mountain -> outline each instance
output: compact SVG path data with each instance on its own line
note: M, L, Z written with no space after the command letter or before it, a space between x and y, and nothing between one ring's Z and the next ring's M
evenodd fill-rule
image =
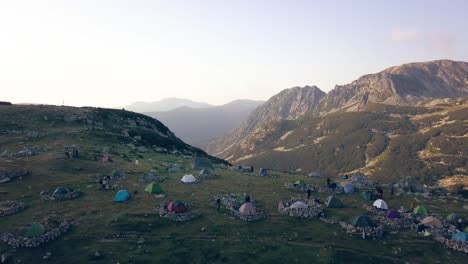
M198 175L200 169L192 169L190 156L206 154L181 142L161 123L147 116L126 111L94 108L79 108L38 105L34 106L0 105L0 256L3 263L97 263L329 263L421 263L422 257L436 263L466 263L466 255L459 243L449 248L437 239L423 238L407 225L403 228L382 219L380 212L367 210L373 202L359 198L359 194L339 196L340 200L347 206L343 209L324 208L310 201L313 211L306 211L310 218L297 219L297 215L287 214L277 205L305 199L305 195L284 188L284 184L300 180L312 186L325 186L325 179L270 171L270 176L259 176L249 173L237 173L217 164L212 172L216 177L204 177L196 184L183 184L180 179L186 174ZM417 196L429 209L431 214L444 216L450 212L457 212L463 220L467 211L463 208L467 200L455 192L433 191L428 198ZM267 217L256 222L244 222L232 207L238 208L246 193L250 196L257 211L262 213ZM361 231L350 233L350 218L365 213L380 228L369 232L363 240ZM415 201L415 195L403 194L387 199L392 208L407 207ZM337 126L341 133L349 133L347 121L353 113L347 113L340 119L327 121L323 128ZM167 206L172 200L186 204L187 212L166 214ZM64 153L65 146L78 145L79 157L67 158ZM124 202L114 202L114 197L124 190L130 192L130 198ZM433 144L434 150L446 144L459 144L442 138ZM104 176L110 176L106 180L112 188L104 191L99 182ZM314 199L326 200L329 193L313 192ZM286 156L282 164L290 162L295 166L295 157ZM443 230L450 244L451 231L447 228ZM457 116L453 113L446 122L448 126ZM316 165L315 156L306 156L307 160ZM354 125L359 130L365 120L357 118L361 123ZM99 158L109 154L113 162ZM383 238L372 237L383 230ZM383 186L386 196L390 191L390 187ZM218 198L222 201L219 209L215 206ZM321 218L314 215L326 209ZM284 120L293 124L300 119ZM339 155L335 162L342 162ZM458 116L467 113L460 110ZM374 146L380 146L376 138ZM164 147L168 152L157 150ZM427 118L428 125L434 121ZM159 189L162 193L151 193ZM315 125L312 119L308 124ZM439 120L435 114L432 119Z
M326 94L315 86L307 86L305 87L296 87L284 90L271 98L265 103L256 108L240 126L223 137L214 140L205 145L205 150L214 155L228 157L223 154L235 145L252 146L255 142L246 143L244 139L253 135L263 133L262 126L271 122L280 120L295 119L303 115L309 111L316 110L320 101Z
M344 172L361 171L385 181L390 181L410 175L423 177L427 180L434 180L442 177L466 173L467 154L464 150L468 129L464 123L468 118L468 103L464 98L468 96L468 63L443 60L424 63L413 63L390 68L376 74L366 75L348 85L338 86L327 94L314 87L295 88L284 90L259 107L236 129L224 136L210 142L206 148L207 152L236 164L244 164L290 171L299 168L308 171L319 171L331 177Z
M188 99L174 98L166 98L159 101L151 102L136 102L129 105L123 108L128 110L141 113L145 112L168 111L181 107L186 106L192 108L208 108L213 106L207 103L201 102L195 102Z
M345 108L352 111L359 110L369 103L378 103L402 106L415 106L432 101L436 99L447 98L458 98L468 96L468 63L445 60L439 60L437 61L406 64L389 68L375 74L371 74L363 76L349 84L335 87L332 91L330 91L321 103L321 111L325 113Z
M150 112L146 114L161 121L169 127L178 137L192 145L203 147L203 143L217 137L221 136L235 128L259 105L263 103L262 101L244 100L236 100L224 105L207 108L193 108L185 106L177 108L173 110L164 112Z

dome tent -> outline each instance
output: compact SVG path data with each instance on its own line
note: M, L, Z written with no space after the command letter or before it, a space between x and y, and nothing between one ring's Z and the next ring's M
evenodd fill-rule
M325 203L328 208L340 208L344 207L343 204L340 199L335 196L331 195L333 196L329 196L326 200Z
M462 241L463 242L467 242L468 240L468 233L462 232L457 232L452 235L452 240Z
M374 204L372 205L378 209L384 210L388 210L388 206L384 200L380 199L377 200L373 203Z
M424 218L421 222L423 225L428 226L435 226L440 228L443 227L442 223L438 218L431 216Z
M197 181L195 177L192 175L184 175L181 180L184 183L195 183Z
M25 236L31 238L38 237L44 234L46 230L45 230L44 226L39 223L34 223L30 225L26 232Z
M302 208L308 208L308 205L302 201L297 201L293 203L289 208L293 208L297 209Z
M126 190L119 190L117 194L115 196L113 200L115 202L123 202L127 201L130 197L130 193Z
M370 191L365 191L361 193L361 197L365 198L364 199L372 201L372 200L376 200L375 194Z
M397 211L393 211L389 210L390 211L387 211L385 215L386 217L387 218L392 219L401 218L401 214Z
M53 195L64 195L70 192L70 190L65 187L60 187L56 189L55 190L53 193Z
M351 219L351 224L356 227L373 227L376 225L365 215L359 215L361 216L357 216Z
M302 180L298 180L293 183L295 185L306 185L306 183Z
M460 216L456 213L451 213L446 217L446 221L450 222L451 223L455 223Z
M185 212L187 209L187 208L182 202L178 201L172 201L168 203L167 210L170 212L181 213Z
M245 215L254 214L256 213L256 209L255 208L251 202L247 202L243 204L242 204L240 208L239 207L239 212L241 215Z
M418 206L414 209L413 213L419 215L427 215L428 213L427 209L424 206L420 205Z
M152 194L157 193L161 193L162 191L161 187L160 186L160 185L155 182L153 182L149 183L145 188L144 191L149 193Z

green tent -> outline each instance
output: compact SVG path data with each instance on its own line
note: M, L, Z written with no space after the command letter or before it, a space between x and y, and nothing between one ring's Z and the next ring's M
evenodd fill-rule
M450 214L446 217L446 221L450 222L451 223L456 223L456 222L459 217L460 216L456 213L452 213Z
M299 180L297 181L296 181L292 184L297 185L305 185L306 184L303 180Z
M37 223L34 223L30 225L30 226L27 230L25 236L28 237L32 238L34 237L38 237L44 234L45 233L45 229L41 224Z
M364 215L359 215L361 216L357 216L351 219L351 224L356 227L374 227L375 225L368 217Z
M340 199L332 195L327 198L325 202L326 206L330 208L340 208L344 207L343 204Z
M162 191L161 187L156 183L155 182L151 182L153 183L149 183L145 188L144 191L145 191L152 194L157 193L161 193Z
M364 199L372 201L372 200L376 200L376 198L374 194L375 193L373 193L370 191L365 191L361 193L361 197L365 198Z
M420 205L415 208L413 213L415 214L422 215L427 215L428 213L427 209L424 206Z

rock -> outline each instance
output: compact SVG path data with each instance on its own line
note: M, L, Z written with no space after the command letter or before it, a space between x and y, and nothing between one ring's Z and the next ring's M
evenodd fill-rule
M94 254L94 257L99 258L102 256L100 252L98 251L97 250Z
M165 195L163 194L157 194L153 196L158 199L163 198L165 198Z
M0 183L4 183L12 181L11 180L11 178L7 177L2 179L1 178Z
M205 226L204 228L203 226L200 231L203 232L206 230Z

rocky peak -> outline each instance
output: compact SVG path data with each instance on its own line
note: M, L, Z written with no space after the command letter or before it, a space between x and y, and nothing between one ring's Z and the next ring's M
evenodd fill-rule
M406 64L389 68L378 73L365 75L349 84L343 85L338 85L331 91L327 95L321 103L321 109L322 113L347 108L348 110L357 111L361 110L369 103L379 103L402 106L416 106L437 99L463 97L468 96L468 63L445 60L427 62Z

